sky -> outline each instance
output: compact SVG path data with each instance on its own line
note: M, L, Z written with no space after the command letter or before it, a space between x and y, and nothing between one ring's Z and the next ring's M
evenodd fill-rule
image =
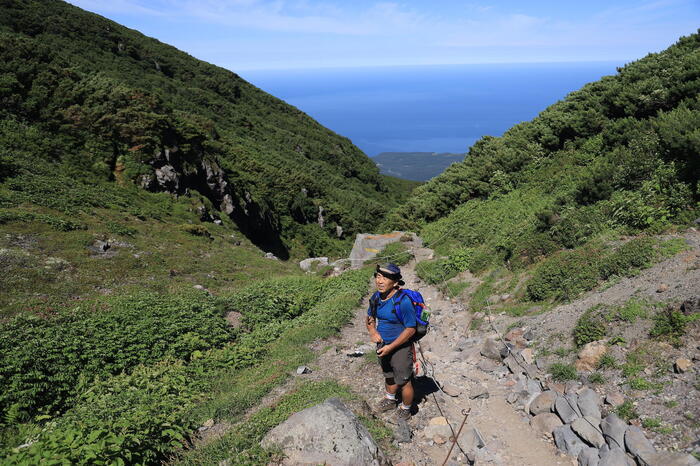
M236 72L248 70L452 64L611 61L623 64L669 47L681 36L697 32L700 22L700 0L603 0L573 1L511 0L495 1L423 0L401 1L343 0L69 0L72 4L99 14L178 48L198 58Z

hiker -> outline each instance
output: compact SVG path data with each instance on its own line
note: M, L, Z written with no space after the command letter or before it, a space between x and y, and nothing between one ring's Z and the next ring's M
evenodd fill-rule
M366 322L371 341L377 344L377 353L385 380L385 396L378 404L378 410L385 411L395 409L398 401L396 396L400 389L402 401L397 412L398 420L408 420L414 396L414 391L411 380L413 375L414 350L412 339L416 331L417 320L411 299L398 292L403 283L400 268L394 264L377 265L374 276L377 290L376 299L371 299ZM399 295L399 308L401 319L396 314L395 299Z

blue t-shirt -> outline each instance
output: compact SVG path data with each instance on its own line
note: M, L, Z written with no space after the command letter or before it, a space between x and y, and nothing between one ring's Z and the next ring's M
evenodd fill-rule
M385 301L379 301L379 305L377 311L377 329L384 342L388 344L394 341L403 331L406 327L417 327L415 311L409 298L405 296L401 299L400 306L401 320L399 320L394 312L395 305L394 304L396 294ZM371 309L368 307L367 315L371 315Z

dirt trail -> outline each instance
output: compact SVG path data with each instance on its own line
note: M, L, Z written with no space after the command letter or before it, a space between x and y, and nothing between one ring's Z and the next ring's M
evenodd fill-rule
M475 427L482 435L486 447L478 450L476 464L509 465L566 465L575 464L572 458L558 455L552 443L536 434L529 426L527 419L506 402L507 389L503 385L504 381L478 369L477 365L483 358L476 352L457 354L451 344L457 338L469 336L470 314L461 305L446 298L434 287L421 282L415 275L415 264L432 256L432 250L422 248L418 238L415 243L407 243L413 248L416 259L402 268L407 288L420 289L433 313L431 331L422 341L422 348L427 360L435 365L435 376L446 392L459 395L453 398L441 393L425 376L417 380L417 410L409 423L413 435L410 443L393 442L393 447L386 452L394 464L399 463L422 465L443 463L452 442L439 444L423 435L423 431L431 419L444 414L456 432L464 417L463 410L471 408L463 433ZM260 406L269 405L294 386L297 380L310 380L333 379L347 386L365 402L353 407L356 411L368 413L370 406L374 406L383 394L383 380L375 359L371 355L373 347L369 345L365 325L366 303L362 304L352 320L337 337L317 342L314 346L319 356L310 366L312 373L297 376L268 395ZM468 460L456 445L447 464L467 464ZM488 398L469 400L470 392L479 387L488 392ZM391 415L382 417L393 428ZM358 350L367 354L358 356L349 356Z

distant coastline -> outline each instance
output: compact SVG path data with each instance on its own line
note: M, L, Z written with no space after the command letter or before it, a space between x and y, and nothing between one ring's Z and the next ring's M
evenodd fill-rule
M466 154L427 152L383 152L372 158L382 174L415 181L426 181L440 174L450 165L463 160Z

